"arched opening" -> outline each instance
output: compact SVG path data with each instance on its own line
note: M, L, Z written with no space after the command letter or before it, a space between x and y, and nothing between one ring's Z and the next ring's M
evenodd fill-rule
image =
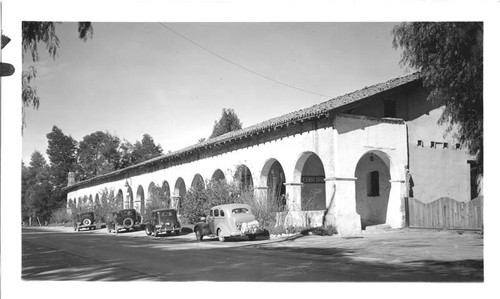
M294 174L294 182L301 183L301 210L305 211L310 210L322 210L326 209L325 175L324 166L319 156L312 152L307 152L302 154L295 167Z
M170 190L170 189L169 185L167 181L163 181L161 188L161 199L167 202L167 206L170 207L171 207Z
M117 205L118 209L122 209L124 205L123 191L120 189L119 189L116 196L115 203L116 201L116 207Z
M95 204L102 204L100 201L100 199L99 194L96 194L95 197Z
M129 185L126 190L125 207L125 209L129 209L133 208L133 203L134 197L132 188Z
M83 198L82 202L83 206L87 206L88 202L88 197L86 194Z
M91 194L89 197L88 206L93 206L93 198Z
M212 177L212 181L218 182L223 181L225 181L225 176L223 172L221 171L223 170L218 169L213 173Z
M246 165L242 164L241 164L237 166L234 177L234 181L238 184L239 189L243 192L251 192L253 189L253 180L252 175L250 170Z
M268 203L271 204L271 208L277 210L282 210L286 204L286 187L285 185L286 181L285 174L281 165L278 160L274 159L269 159L266 163L263 169L262 174L262 180L266 182Z
M186 192L186 188L184 180L180 177L179 177L176 182L175 184L174 191L174 202L172 203L174 208L179 209L181 208L182 204L182 200L185 196Z
M360 216L362 230L368 226L386 223L388 204L391 187L390 178L391 180L389 165L387 165L386 159L382 159L378 152L369 152L362 156L356 165L355 176L357 179L355 184L356 192L356 211Z
M205 184L203 180L203 178L200 174L196 174L193 179L191 186L192 189L203 189L205 188Z
M159 187L153 182L151 182L148 187L147 198L146 197L146 202L150 202L151 201L153 196L154 196L155 189Z
M138 188L137 190L136 199L134 202L134 208L139 212L141 216L144 216L145 209L145 205L144 190L141 184Z

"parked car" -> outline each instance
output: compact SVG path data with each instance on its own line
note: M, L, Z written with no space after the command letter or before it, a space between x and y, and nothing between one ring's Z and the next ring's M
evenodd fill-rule
M254 240L258 234L264 232L264 230L252 214L249 206L245 204L228 204L216 206L210 209L209 215L200 222L195 225L194 230L197 240L201 241L204 236L214 237L218 237L220 242L224 242L229 237L246 235L250 240Z
M147 223L145 229L146 235L152 235L156 236L159 234L163 234L174 233L179 236L181 230L181 226L177 216L177 210L173 209L160 209L153 211L151 217L151 221Z
M116 234L120 231L125 231L136 230L140 228L141 218L137 211L134 209L122 209L124 210L119 210L112 213L113 220L108 223L108 232L114 231Z
M82 229L94 230L96 229L96 225L94 212L85 212L83 213L78 213L73 223L74 229L75 231L79 231Z

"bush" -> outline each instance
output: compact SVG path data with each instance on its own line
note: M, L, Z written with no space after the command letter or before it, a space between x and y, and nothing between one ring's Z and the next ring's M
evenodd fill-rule
M52 223L63 224L67 223L72 222L72 217L70 213L69 214L67 210L64 206L63 208L61 208L52 213L51 220L50 222Z
M151 194L150 199L146 203L144 214L146 215L141 215L143 220L143 222L147 222L151 221L151 217L152 213L154 210L171 208L170 201L170 199L166 192L163 191L161 187L157 186L151 190Z
M331 236L337 234L336 228L329 226L325 228L323 227L319 227L307 228L301 231L300 233L303 235L308 235L312 233L314 235L327 236Z
M200 221L200 217L205 217L213 206L232 203L235 203L238 198L239 191L236 186L228 184L222 180L216 181L212 180L207 182L205 187L202 185L197 186L188 190L184 199L180 211L183 220L190 224L193 224Z
M279 212L286 212L286 205L280 204L284 201L268 201L267 197L258 197L254 196L253 190L249 190L251 191L244 192L240 194L239 199L240 202L249 205L253 214L262 226L268 227L272 227L276 226L277 222L277 217Z

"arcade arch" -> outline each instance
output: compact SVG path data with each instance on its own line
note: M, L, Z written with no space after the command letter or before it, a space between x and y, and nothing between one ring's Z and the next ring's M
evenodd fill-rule
M322 162L318 155L312 152L304 152L299 158L295 166L294 173L294 183L301 183L301 201L300 199L301 206L301 210L305 211L310 210L322 210L326 209L325 173L324 167Z

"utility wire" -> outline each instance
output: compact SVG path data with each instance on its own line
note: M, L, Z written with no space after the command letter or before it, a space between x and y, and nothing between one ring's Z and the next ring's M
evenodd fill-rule
M281 82L256 72L246 67L232 61L222 56L203 46L181 34L169 27L162 23L158 23L163 27L173 33L185 40L204 50L221 59L229 63L255 75L264 79L268 80L286 87L292 88L303 92L323 97L331 98L331 96L326 95L310 91L290 85L286 83Z

